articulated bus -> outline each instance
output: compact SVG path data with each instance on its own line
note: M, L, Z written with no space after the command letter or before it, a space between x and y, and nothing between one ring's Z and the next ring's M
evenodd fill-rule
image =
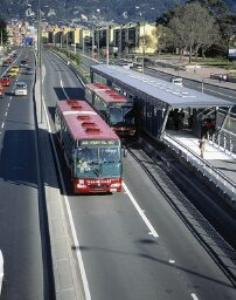
M122 188L122 166L121 143L119 138L116 134L105 122L98 114L86 101L74 100L66 100L64 101L58 101L56 107L55 119L56 133L64 154L67 165L70 171L72 184L74 193L84 194L87 193L112 192L121 192Z
M119 94L117 91L113 90L106 85L101 83L86 84L86 98L88 102L92 104L95 108L105 120L114 130L120 137L125 137L134 136L136 131L135 126L135 116L134 111L133 102L129 101L125 96Z

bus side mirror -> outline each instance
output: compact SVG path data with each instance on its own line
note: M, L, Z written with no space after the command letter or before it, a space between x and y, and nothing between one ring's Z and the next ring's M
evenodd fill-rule
M127 156L127 149L124 147L122 147L122 154L124 158Z

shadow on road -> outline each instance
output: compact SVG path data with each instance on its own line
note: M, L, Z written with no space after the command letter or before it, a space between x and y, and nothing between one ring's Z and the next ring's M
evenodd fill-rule
M54 90L58 98L58 100L64 100L68 98L71 99L85 100L85 94L84 89L80 87L76 88L66 87L63 88L59 87L54 87Z
M37 187L37 171L35 151L35 130L7 130L4 135L4 138L2 142L3 147L1 152L0 161L0 178L6 181L10 181L16 184L24 184L32 186Z
M135 253L112 249L108 249L100 247L98 247L80 246L79 249L83 252L87 252L106 253L111 253L115 254L119 256L119 260L122 260L122 256L136 256L142 259L148 260L154 262L152 263L160 264L166 266L167 269L175 269L179 272L182 272L188 274L192 276L201 278L207 282L211 282L217 285L219 285L224 286L231 289L234 289L234 287L226 282L224 281L219 280L213 277L208 276L203 273L197 272L193 267L192 269L176 264L170 264L169 261L166 261L155 256L150 254L149 253L156 243L151 242L149 241L150 242L145 242L146 246L146 252L145 250L141 252ZM142 244L145 243L141 240L137 240L136 243L140 243Z

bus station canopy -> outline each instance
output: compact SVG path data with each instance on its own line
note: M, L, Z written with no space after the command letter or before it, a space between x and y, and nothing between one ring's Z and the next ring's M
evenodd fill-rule
M235 105L234 103L229 101L225 100L194 90L188 88L175 85L171 82L167 82L163 80L141 73L128 69L119 66L111 65L100 64L91 66L91 71L115 83L121 87L130 90L134 93L134 96L138 96L142 97L144 95L158 100L162 102L167 104L173 108L196 108L219 107L229 107Z

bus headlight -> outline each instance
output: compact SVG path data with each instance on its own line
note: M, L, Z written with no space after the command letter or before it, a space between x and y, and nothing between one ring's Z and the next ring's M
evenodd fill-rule
M110 187L113 188L118 188L122 185L119 183L113 183L113 185L112 183Z

